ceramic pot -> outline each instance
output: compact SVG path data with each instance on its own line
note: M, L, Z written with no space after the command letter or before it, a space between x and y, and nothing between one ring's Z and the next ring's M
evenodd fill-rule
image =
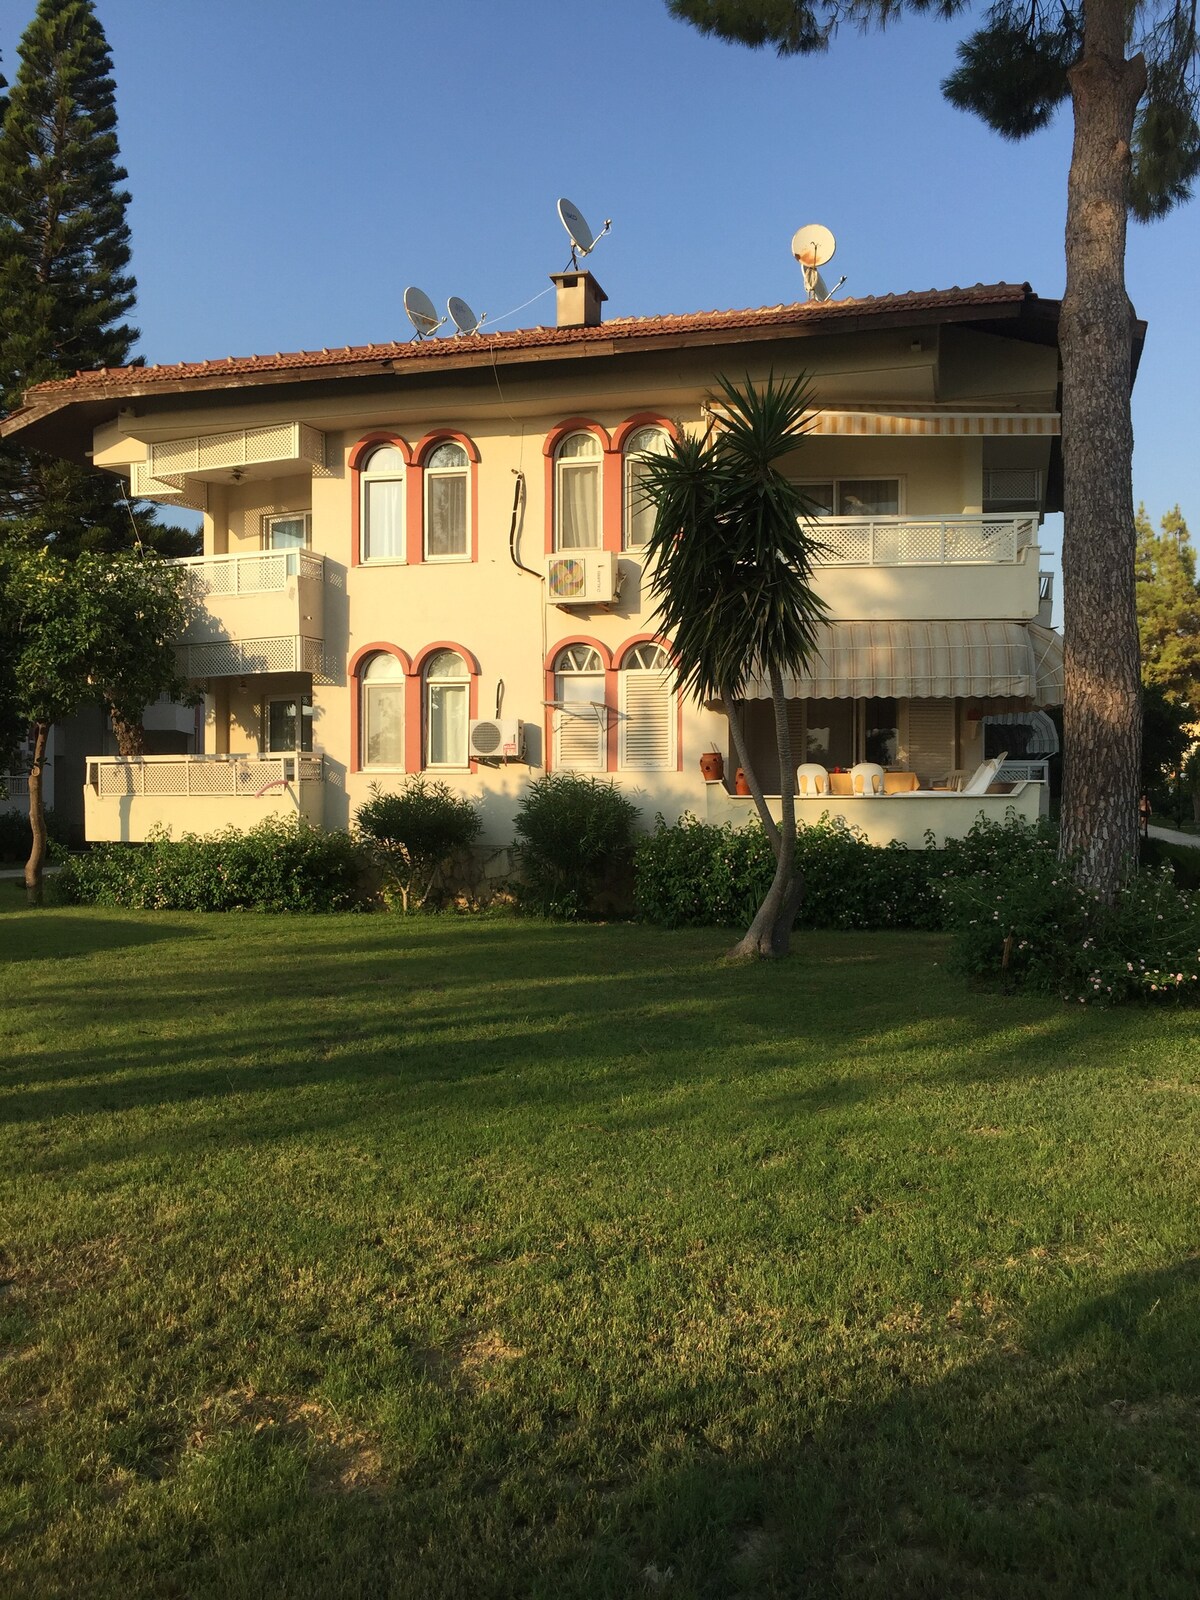
M750 796L752 792L743 770L739 767L736 772L735 777L735 791L738 796Z
M724 776L724 768L723 755L719 752L707 752L701 755L699 762L702 777L706 782L721 781Z

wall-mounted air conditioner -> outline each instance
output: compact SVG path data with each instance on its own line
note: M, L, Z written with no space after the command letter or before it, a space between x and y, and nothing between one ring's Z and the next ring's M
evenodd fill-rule
M559 606L589 607L611 605L617 599L619 588L618 557L614 552L591 550L551 555L547 560L547 597L549 602Z
M984 470L983 498L985 511L1020 510L1039 510L1041 502L1041 472L1035 468L990 468Z
M523 721L516 719L493 719L472 720L469 725L469 751L471 759L496 760L523 760L525 753L525 734Z

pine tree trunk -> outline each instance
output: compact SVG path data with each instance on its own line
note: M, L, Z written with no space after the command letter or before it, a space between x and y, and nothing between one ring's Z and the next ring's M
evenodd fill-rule
M43 798L43 775L50 724L39 722L34 725L33 755L29 775L29 816L32 838L30 855L25 866L24 879L28 904L34 907L41 906L43 899L43 869L46 855L47 839Z
M1137 855L1141 696L1135 600L1135 538L1132 496L1132 428L1130 406L1134 313L1125 288L1124 266L1133 117L1146 80L1143 58L1126 61L1124 0L1084 0L1084 57L1069 74L1075 121L1066 231L1066 286L1059 331L1063 368L1065 698L1061 853L1077 858L1080 882L1110 900Z
M144 754L144 727L141 721L134 723L128 722L110 704L108 708L119 755L126 759L141 759Z
M795 864L796 825L793 765L790 732L781 675L775 667L770 674L780 775L781 814L775 872L771 886L748 931L729 953L731 959L754 957L780 958L789 954L791 932L803 898L803 879Z

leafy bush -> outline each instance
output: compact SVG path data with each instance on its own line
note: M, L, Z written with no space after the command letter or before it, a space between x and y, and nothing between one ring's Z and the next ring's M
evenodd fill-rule
M482 821L472 801L454 794L446 783L417 776L410 777L398 793L384 793L376 783L371 786L369 799L355 811L354 821L367 853L383 876L385 899L392 905L397 897L405 913L424 906L439 876L456 853L470 846L482 830Z
M221 911L245 909L278 912L319 912L352 909L360 903L364 856L346 831L323 832L298 819L270 818L246 832L231 828L209 836L185 834L178 841L163 833L142 844L103 844L67 861L58 877L58 895L69 902L146 909Z
M1142 867L1150 869L1168 866L1172 869L1177 887L1191 891L1200 891L1200 840L1193 846L1173 843L1165 840L1149 838L1142 840L1140 853Z
M656 831L639 843L636 861L636 904L641 919L671 927L690 925L748 926L768 889L774 872L774 858L765 833L757 823L741 829L705 824L688 815L669 828L660 817ZM797 828L796 862L805 880L805 893L798 924L829 928L927 928L940 926L940 901L933 887L939 869L939 852L913 851L896 842L883 847L869 845L861 831L825 814L817 823Z
M30 825L27 811L2 811L0 815L0 862L24 863L28 859L32 842ZM68 842L67 825L58 818L52 808L47 808L45 814L50 858L54 858L56 845L63 846Z
M968 976L1003 980L1006 984L1085 1003L1116 1004L1134 999L1196 1003L1200 993L1200 902L1177 888L1169 869L1143 871L1131 879L1110 906L1079 886L1047 841L1038 841L1023 857L944 879L941 889L947 926L953 934L952 966Z
M529 785L522 797L515 822L516 852L525 879L519 888L520 903L545 915L572 918L587 914L602 884L630 861L637 807L613 785L573 772L545 776Z

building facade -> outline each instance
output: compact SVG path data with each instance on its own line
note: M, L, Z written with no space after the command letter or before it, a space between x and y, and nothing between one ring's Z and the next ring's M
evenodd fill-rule
M1037 537L1043 514L1059 507L1057 303L1009 285L694 315L600 321L601 292L585 271L559 275L556 326L336 350L83 374L34 389L0 432L129 477L131 494L204 512L204 555L186 562L198 610L181 648L187 673L204 692L204 751L129 762L95 751L83 785L89 839L142 839L156 826L201 832L295 811L320 826L345 827L370 790L424 772L479 800L490 850L509 844L514 811L529 777L566 768L608 777L631 793L649 826L656 814L749 820L751 801L700 775L699 756L717 750L736 768L724 706L684 701L670 682L670 640L658 636L644 553L650 514L638 491L643 462L671 438L719 425L715 379L808 373L819 405L809 434L785 466L819 510L817 585L830 610L813 675L788 685L797 757L834 774L871 761L916 795L802 797L800 817L838 811L877 840L963 833L979 813L1037 815L1046 802L1042 771L1006 768L986 795L932 792L978 766L989 718L1020 719L1061 700L1062 664ZM765 687L752 681L743 715L768 790L780 789Z

